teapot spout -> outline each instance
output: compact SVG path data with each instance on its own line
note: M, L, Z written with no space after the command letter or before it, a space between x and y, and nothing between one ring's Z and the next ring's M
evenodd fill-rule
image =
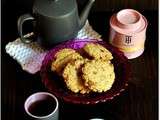
M80 28L82 28L84 26L89 14L90 10L92 6L95 1L96 0L89 0L88 2L83 9L80 15Z

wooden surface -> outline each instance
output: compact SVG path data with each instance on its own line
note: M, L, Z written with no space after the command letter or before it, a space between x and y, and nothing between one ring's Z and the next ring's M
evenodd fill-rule
M140 10L157 10L158 6L158 0L96 0L95 7L94 11L95 10L98 11L103 11L118 10L126 8L132 8Z
M95 117L103 118L106 120L158 120L158 58L158 11L145 11L141 14L145 15L149 22L147 32L147 36L144 54L135 59L129 60L131 64L132 68L132 76L130 79L128 88L120 96L115 98L113 101L92 106L83 106L68 104L60 101L60 120L67 120L65 119L74 120L86 120L90 118ZM35 92L42 91L46 91L41 81L39 74L33 75L27 73L21 69L20 65L7 54L5 52L5 46L8 42L13 40L18 37L15 24L7 23L11 20L7 19L7 20L3 22L2 31L4 30L2 37L2 64L1 62L2 68L2 107L2 120L28 120L28 118L24 111L23 105L26 98L30 95ZM103 35L103 38L106 42L108 37L109 24L109 20L110 16L115 12L102 12L94 13L90 14L89 19L90 23L96 31Z

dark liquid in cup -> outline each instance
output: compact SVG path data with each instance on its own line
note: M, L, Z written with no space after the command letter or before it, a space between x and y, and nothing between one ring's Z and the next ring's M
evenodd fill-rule
M46 116L53 112L56 106L56 102L52 99L45 99L47 100L43 100L37 101L33 103L29 106L29 109L28 109L31 114L37 116L41 116L39 117L44 116Z

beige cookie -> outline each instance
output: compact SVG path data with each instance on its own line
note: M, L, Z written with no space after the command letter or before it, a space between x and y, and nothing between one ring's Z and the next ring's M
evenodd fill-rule
M110 51L105 48L102 46L98 44L93 43L90 43L86 44L83 48L84 50L89 56L94 58L95 59L109 60L113 59L113 57Z
M112 85L114 82L115 76L114 69L113 65L109 62L108 62L101 60L92 60L90 61L85 63L82 69L82 76L85 82L85 85L89 87L88 88L95 92L101 92L109 90L112 86Z
M65 48L60 50L55 54L53 61L52 62L51 69L52 71L56 71L56 64L58 63L67 56L71 54L77 52L74 50L69 48Z
M55 54L55 58L60 59L62 59L67 56L71 54L77 52L73 49L69 48L65 48L60 50Z
M84 63L85 60L81 59L77 59L77 60L71 62L67 64L68 65L64 68L63 75L64 80L68 88L69 89L73 92L76 93L81 92L79 93L86 94L84 93L89 93L90 91L84 84L84 82L81 77L81 68Z
M51 69L52 71L56 71L59 75L62 75L63 70L67 63L73 60L80 59L84 58L80 55L80 54L76 52L71 50L72 51L64 50L62 51L59 52L61 53L58 53L56 57L53 61L51 67Z

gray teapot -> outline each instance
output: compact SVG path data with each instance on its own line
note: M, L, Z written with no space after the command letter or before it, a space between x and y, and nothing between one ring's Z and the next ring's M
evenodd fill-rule
M25 14L19 17L17 24L18 26L18 32L20 36L20 39L25 43L29 43L34 40L26 38L23 35L23 23L30 20L33 21L34 34L36 35L36 39L37 39L39 43L46 47L52 47L55 45L70 39L75 38L79 30L84 26L88 16L90 10L95 0L89 0L85 7L83 9L79 17L78 12L78 10L76 0L35 0L33 6L33 14Z

